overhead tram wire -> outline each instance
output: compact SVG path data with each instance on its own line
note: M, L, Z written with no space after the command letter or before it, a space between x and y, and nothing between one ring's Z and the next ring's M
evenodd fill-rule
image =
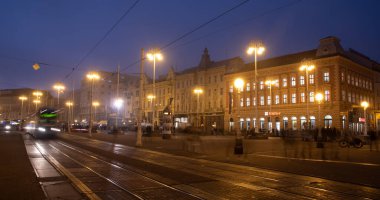
M288 7L293 6L303 1L301 0L296 0L294 1L289 3L272 9L266 11L262 13L251 17L240 22L229 25L204 35L194 39L187 42L185 42L174 47L175 48L187 45L188 44L195 42L204 38L206 38L214 34L227 30L231 30L231 27L234 27L239 26L248 22L267 15L272 13L283 9Z
M117 26L133 9L137 4L140 0L136 0L124 13L113 25L99 41L86 53L84 57L82 57L78 64L72 69L72 71L67 74L64 78L64 80L70 77L74 71L78 69L80 65L84 62L87 57L92 54L95 49L104 41L107 37Z
M207 25L213 22L227 14L245 4L251 0L245 0L240 3L225 11L218 15L214 17L202 24L189 31L184 34L173 40L167 44L160 48L160 50L163 50L169 47L179 41L191 34L202 28ZM128 66L121 70L122 71L128 70L131 67L139 63L144 60L146 59L144 57L143 59L139 59L128 65Z

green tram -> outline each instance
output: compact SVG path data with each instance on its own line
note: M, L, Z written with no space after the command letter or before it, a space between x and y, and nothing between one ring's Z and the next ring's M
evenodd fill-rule
M55 137L56 135L57 134L61 132L61 130L60 126L58 122L58 114L59 110L51 108L40 108L38 112L36 114L35 120L32 120L28 122L25 128L26 132L32 135L36 138L51 137Z

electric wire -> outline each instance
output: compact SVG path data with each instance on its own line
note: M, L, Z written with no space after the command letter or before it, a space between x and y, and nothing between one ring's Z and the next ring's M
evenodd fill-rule
M86 58L92 54L95 50L107 37L118 25L133 9L137 4L140 0L136 0L124 13L113 25L99 41L83 56L77 65L73 68L71 72L66 75L64 79L66 79L70 77L74 71L78 69L80 65L84 62Z

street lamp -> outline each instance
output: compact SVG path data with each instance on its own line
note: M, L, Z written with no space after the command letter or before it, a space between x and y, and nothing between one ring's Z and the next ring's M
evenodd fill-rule
M34 99L36 100L32 100L34 101L32 102L36 104L35 111L37 111L38 104L42 102L38 99Z
M307 115L306 120L307 124L307 128L308 130L310 126L309 121L309 116L308 99L309 97L308 93L309 93L308 89L308 85L309 79L308 72L313 70L315 67L313 63L309 60L304 60L306 61L303 61L300 68L298 69L301 71L305 71L306 75L305 80L306 78L306 103Z
M200 122L199 115L199 95L203 93L203 90L201 88L197 88L193 90L195 91L194 92L197 96L197 127L199 127L199 120Z
M61 93L65 90L65 86L64 85L60 83L55 83L57 84L53 85L53 89L57 90L57 104L59 108L59 99L60 93Z
M90 101L92 105L93 99L93 90L94 80L99 80L100 78L100 77L97 73L91 72L86 75L87 79L91 81L90 92ZM92 107L90 104L89 123L89 135L92 136Z
M271 126L270 128L270 132L272 132L272 124L271 113L272 115L271 109L273 100L272 99L272 89L271 91L272 85L273 85L277 83L277 81L269 80L265 82L266 86L267 84L270 90L270 102L269 107L270 105L270 110L268 116L269 114L269 121Z
M254 65L255 69L254 74L255 97L256 101L255 112L255 118L256 120L254 124L254 130L257 131L258 131L257 125L258 115L258 106L257 84L257 55L260 55L264 53L265 49L265 47L259 42L252 42L249 46L247 50L247 54L250 55L254 54Z
M160 61L161 59L162 61L163 57L159 50L158 49L154 49L149 52L148 52L147 56L148 60L153 61L153 96L156 96L155 89L155 76L156 60ZM156 98L152 98L153 109L153 125L152 130L154 133L155 129L156 112L155 109L155 100L153 103L153 100Z
M237 116L237 120L238 124L237 125L238 127L236 133L235 145L234 152L236 154L243 154L243 142L241 136L240 118L240 108L241 104L240 97L240 93L243 89L244 84L244 80L240 78L238 78L234 80L234 85L237 90L238 96L238 102L237 109L238 109Z
M26 96L21 96L20 95L19 100L21 100L21 108L20 113L21 117L20 115L22 121L23 117L23 102L28 99L27 98Z
M321 93L317 93L315 96L315 98L318 103L318 134L317 143L317 147L321 148L323 147L323 143L321 137L322 137L321 132L322 127L321 124L320 107L321 102L323 99L323 94Z
M69 134L71 130L70 129L70 123L71 125L70 120L71 122L70 118L70 114L71 108L73 106L73 102L69 101L67 101L66 104L67 108L68 106L67 119L67 126L68 132Z
M38 100L39 100L42 95L43 97L43 93L40 91L35 91L32 93L34 97L35 95Z
M119 98L117 98L116 100L115 98L114 105L116 107L117 111L115 126L116 130L118 127L118 123L119 111L122 106L123 106L123 101L124 103L123 99Z
M364 121L365 119L364 124L364 134L366 137L367 133L367 119L366 110L369 105L370 104L366 101L362 101L364 102L361 102L361 106L363 107L364 111Z

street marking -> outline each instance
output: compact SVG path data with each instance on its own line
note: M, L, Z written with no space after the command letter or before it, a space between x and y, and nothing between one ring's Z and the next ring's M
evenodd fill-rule
M249 154L253 156L263 157L276 158L281 159L298 160L310 161L317 162L337 163L346 164L358 165L371 166L376 166L376 167L380 166L380 164L369 163L357 162L342 161L334 160L327 160L319 159L301 158L288 157L280 156L269 155L255 154Z

